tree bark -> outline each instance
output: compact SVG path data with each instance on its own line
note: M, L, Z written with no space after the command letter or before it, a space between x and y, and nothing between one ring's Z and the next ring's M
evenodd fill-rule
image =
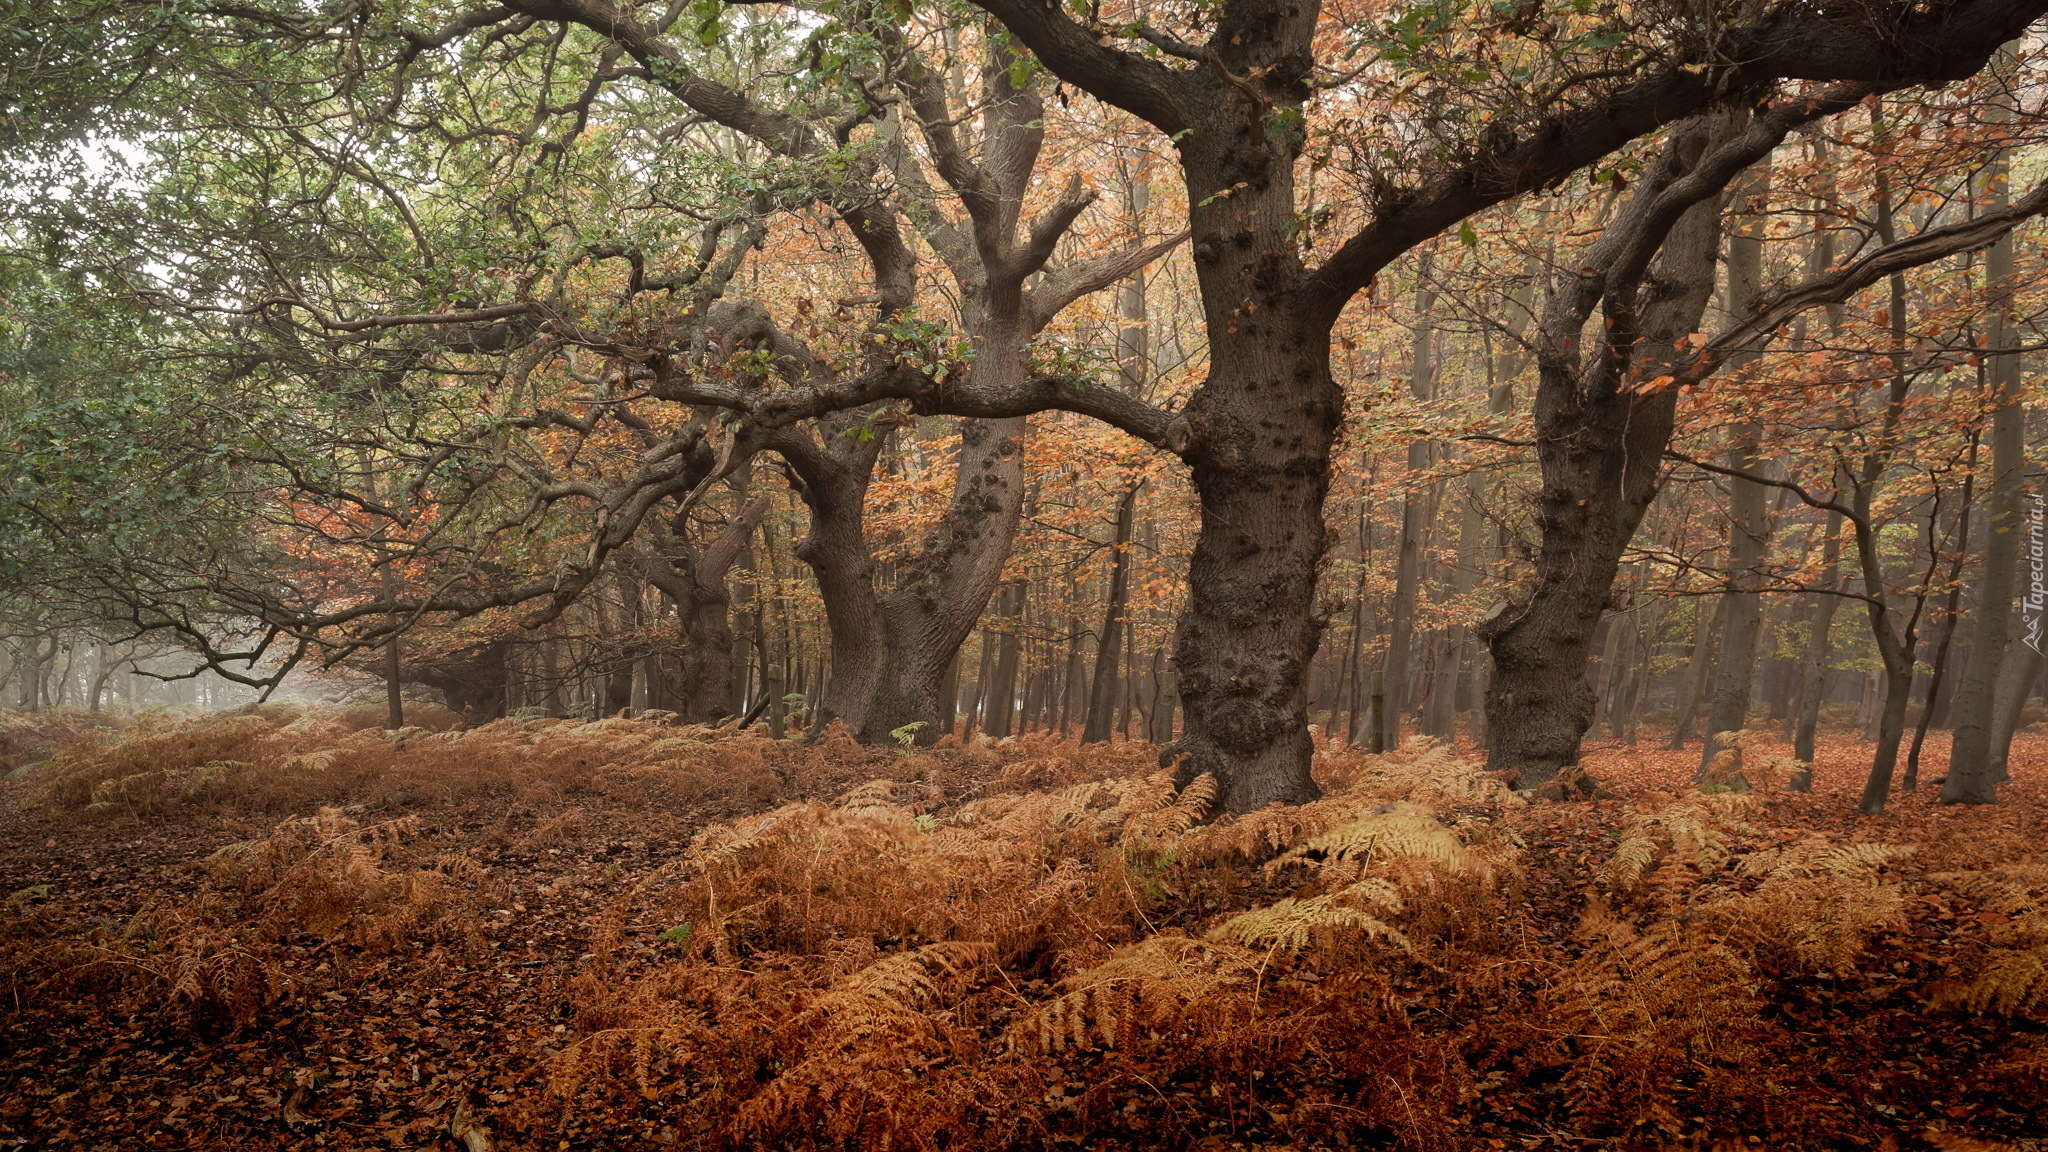
M733 695L735 634L731 621L733 595L726 577L772 506L764 493L750 498L728 521L717 537L699 551L683 535L689 528L680 516L667 534L648 549L631 549L626 558L638 578L660 590L676 606L679 647L676 678L666 692L679 718L688 723L717 723L735 714Z
M1809 764L1814 762L1820 711L1824 700L1831 648L1830 637L1833 619L1841 598L1833 593L1839 579L1841 514L1829 512L1823 539L1820 585L1823 591L1816 596L1801 667L1800 705L1794 739L1794 758Z
M1728 545L1730 590L1725 596L1724 617L1714 696L1703 740L1698 780L1704 780L1707 767L1720 749L1719 736L1746 728L1763 623L1761 596L1756 587L1765 579L1764 561L1769 528L1767 494L1763 485L1736 475L1729 479ZM1768 168L1753 168L1734 192L1736 227L1727 242L1727 300L1731 317L1746 315L1758 293L1762 279L1764 214L1762 201L1769 195ZM1745 420L1729 428L1728 467L1749 474L1759 465L1758 444L1761 427ZM1756 352L1746 349L1729 358L1728 368L1738 370L1755 360ZM1739 774L1730 782L1747 789L1747 782Z
M1954 550L1947 578L1949 590L1940 634L1929 669L1928 683L1922 709L1907 756L1902 791L1917 790L1919 765L1927 733L1935 720L1950 662L1950 655L1959 620L1959 608L1962 591L1960 576L1969 541L1973 483L1977 447L1973 438L1970 454L1970 466L1962 486L1961 502L1953 527ZM1930 529L1930 548L1936 544Z
M1384 657L1384 684L1389 704L1386 744L1398 748L1400 724L1408 701L1413 696L1410 669L1415 630L1414 621L1420 592L1422 539L1429 521L1427 494L1414 488L1418 475L1429 468L1432 454L1430 442L1418 438L1407 445L1406 456L1408 494L1403 497L1395 583L1390 615L1390 641ZM1417 403L1426 403L1433 397L1435 368L1432 313L1436 297L1430 255L1425 251L1417 262L1416 321L1411 350L1410 395Z
M1083 744L1105 742L1111 737L1120 680L1119 671L1129 593L1129 556L1136 502L1142 483L1137 483L1126 489L1118 500L1113 528L1111 565L1102 624L1097 636L1096 654L1082 739Z
M2011 635L2022 527L2025 437L2019 329L2012 316L2014 242L2010 232L1991 247L1985 261L1986 287L1991 296L1987 377L1992 390L1992 474L1987 503L1987 535L1971 645L1958 684L1950 768L1940 796L1942 804L1996 802L1993 743L1996 687ZM2009 202L2007 165L2003 153L1987 170L1987 206L1994 210Z
M1677 390L1668 388L1631 396L1617 360L1600 349L1583 367L1578 342L1590 305L1578 312L1571 293L1557 292L1547 307L1539 351L1540 376L1535 415L1542 484L1536 508L1541 537L1533 586L1481 627L1495 662L1487 700L1490 769L1512 772L1518 789L1543 789L1578 761L1580 742L1593 716L1593 696L1586 674L1593 634L1607 607L1621 556L1657 490L1662 456L1673 426ZM1696 329L1712 292L1720 226L1720 196L1709 195L1685 210L1664 235L1641 313L1645 347L1664 351ZM1734 125L1721 118L1676 130L1652 173L1637 185L1636 198L1652 197L1693 169L1707 149ZM1608 230L1619 244L1628 236L1620 220ZM1582 792L1583 783L1566 782L1563 792Z

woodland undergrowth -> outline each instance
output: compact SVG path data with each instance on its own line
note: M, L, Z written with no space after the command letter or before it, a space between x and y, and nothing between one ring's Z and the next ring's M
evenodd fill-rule
M512 1046L516 1091L442 1094L403 1130L506 1147L1024 1148L1641 1146L1994 1147L2048 1135L2048 860L2030 799L1980 821L1954 809L1877 821L1828 818L1827 795L1657 792L1606 764L1615 799L1533 805L1451 749L1420 742L1382 756L1324 750L1319 802L1209 821L1210 780L1176 793L1150 747L1024 741L898 753L831 737L808 746L644 720L504 722L465 732L355 730L333 714L265 711L80 736L17 781L21 817L78 829L182 824L249 833L196 856L181 888L89 925L63 915L61 893L16 892L0 921L0 971L16 1028L95 1010L204 1045L263 1030L305 1003L393 969L509 964L494 926L522 889L494 852L562 853L637 814L672 833L629 867L614 859L545 891L570 907L581 951L550 961L560 977L530 992L560 1024ZM322 1118L318 1083L302 1077L274 1092L279 1137L353 1146ZM24 1141L54 1122L51 1105L16 1094L0 1115ZM525 824L463 827L447 806L526 811Z

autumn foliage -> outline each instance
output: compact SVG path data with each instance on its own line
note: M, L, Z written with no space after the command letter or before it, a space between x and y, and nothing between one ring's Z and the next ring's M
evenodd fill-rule
M1018 740L897 753L830 736L812 745L641 720L500 722L466 732L352 730L348 716L272 709L85 737L9 781L1 952L8 1077L0 1134L36 1146L582 1148L1497 1147L1548 1137L1588 1146L1983 1147L2039 1136L2048 1090L2048 889L2039 737L2020 738L2009 805L1997 811L1939 809L1907 798L1884 820L1844 817L1855 742L1824 748L1816 794L1694 792L1686 753L1595 752L1610 799L1533 806L1453 749L1417 739L1395 754L1318 753L1322 801L1203 823L1208 781L1175 794L1148 745Z

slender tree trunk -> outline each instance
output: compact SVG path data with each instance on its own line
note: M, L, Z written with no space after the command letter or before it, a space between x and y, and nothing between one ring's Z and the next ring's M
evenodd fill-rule
M1968 548L1974 477L1966 471L1959 508L1953 527L1954 550L1946 580L1949 586L1940 636L1931 662L1925 699L1908 754L1901 791L1917 790L1919 764L1927 733L1935 720L1950 661L1950 653L1958 625L1962 590L1960 574ZM1970 452L1970 464L1973 471L1977 452L1974 440Z
M1389 737L1391 733L1386 719L1387 713L1386 695L1383 670L1379 667L1374 667L1372 674L1369 701L1369 721L1371 734L1368 751L1375 754L1383 753L1390 749Z
M1793 735L1794 759L1810 767L1805 773L1793 773L1786 786L1788 791L1811 791L1812 767L1816 763L1818 724L1825 700L1832 653L1832 624L1842 598L1834 593L1840 590L1841 513L1830 510L1825 520L1818 594L1812 598L1808 632L1800 664ZM1834 265L1835 241L1833 230L1823 225L1816 227L1808 259L1808 276L1817 276ZM1825 135L1815 134L1808 140L1815 161L1824 174L1816 204L1816 220L1828 208L1834 189ZM1833 304L1825 310L1825 321L1831 334L1840 330L1843 308ZM1831 500L1838 504L1842 498L1844 477L1839 471ZM1799 331L1803 337L1806 331L1804 317Z
M103 711L102 697L117 665L109 659L109 653L106 645L94 642L94 668L92 685L86 703L89 710L96 713ZM0 683L4 683L4 674L0 674Z
M542 705L547 716L554 718L561 718L565 713L560 675L558 625L551 625L548 634L540 640L545 691Z
M969 695L969 704L965 711L963 723L963 736L984 731L985 708L994 652L994 647L987 633L983 632L981 638L977 675Z
M1588 734L1598 740L1601 728L1609 722L1619 679L1618 665L1623 629L1619 614L1610 613L1597 625L1593 645L1600 653L1598 661L1592 671L1592 688L1594 695L1594 713Z
M1761 598L1753 583L1761 577L1767 522L1763 485L1731 477L1730 483L1729 551L1731 580L1739 583L1722 596L1722 623L1711 702L1703 735L1701 775L1719 748L1719 736L1744 729L1753 691L1753 680L1763 621ZM1750 471L1756 466L1756 425L1743 425L1731 431L1740 439L1728 452L1729 467Z
M1632 682L1629 701L1621 738L1630 747L1636 746L1639 740L1641 720L1653 676L1655 656L1664 614L1662 606L1657 604L1648 610L1650 614L1638 630L1637 670Z
M381 668L385 685L387 730L395 731L405 727L401 657L399 647L400 621L396 611L387 613L385 622L390 634L382 650ZM398 596L396 574L392 566L394 558L387 555L379 568L381 591L387 602L395 602ZM366 455L362 459L364 489L374 501L377 497L376 476Z
M984 731L993 738L1000 739L1014 735L1015 698L1020 656L1018 629L1024 608L1026 586L1014 583L998 597L998 614L1006 623L999 635L998 652L991 687L986 697Z
M631 625L620 626L630 610L626 597L634 590L626 585L624 571L615 571L615 585L621 593L620 612L616 621L602 598L601 591L592 598L592 608L598 631L597 651L605 664L600 673L601 702L596 710L602 716L622 715L630 710L633 684L634 647L638 640Z
M1832 622L1841 597L1832 594L1839 580L1841 514L1829 512L1822 544L1821 588L1827 590L1816 596L1801 669L1800 705L1794 740L1794 758L1809 764L1814 762L1820 711L1825 696L1828 667L1830 662Z
M1993 405L1991 438L1992 474L1987 503L1987 533L1972 641L1958 684L1950 768L1940 796L1942 804L1996 802L1993 746L1996 686L2011 634L2022 526L2025 438L2019 330L2012 317L2010 293L2013 280L2014 242L2009 232L1988 250L1985 263L1987 288L1992 295L1987 365ZM1992 209L2007 205L2007 165L2003 154L1986 171L1986 199Z
M1387 744L1399 745L1399 726L1408 700L1412 697L1410 665L1414 640L1414 622L1421 584L1421 549L1429 518L1427 494L1413 491L1403 499L1402 523L1390 620L1391 637L1384 661L1384 683L1389 704ZM1424 253L1418 262L1415 309L1417 317L1412 345L1410 389L1413 400L1424 403L1432 398L1435 370L1432 313L1436 297L1429 254ZM1408 445L1406 461L1410 484L1431 465L1431 445L1419 438Z
M1753 690L1755 668L1763 630L1762 602L1757 587L1765 580L1764 561L1769 528L1767 493L1763 484L1740 477L1729 477L1729 592L1725 595L1724 619L1714 695L1705 732L1698 779L1704 779L1706 768L1720 749L1720 734L1745 729ZM1745 315L1762 282L1764 202L1769 190L1769 168L1753 168L1735 192L1737 228L1728 240L1726 297L1731 315ZM1728 467L1746 474L1759 466L1760 425L1745 420L1729 428ZM1728 370L1739 371L1757 358L1754 352L1744 351L1729 359ZM1748 783L1738 775L1732 782L1746 789Z
M53 706L60 711L65 705L76 664L78 644L74 641L63 644L64 661L61 669L54 677ZM210 680L200 680L202 686L210 686Z
M1871 517L1877 491L1891 460L1911 386L1907 312L1908 300L1906 279L1901 271L1888 276L1892 379L1880 418L1876 443L1867 455L1854 493L1853 521L1870 625L1883 664L1882 681L1885 692L1877 715L1872 763L1858 809L1871 816L1883 812L1895 769L1913 678L1920 604L1924 602L1924 589L1903 627L1894 632L1889 590L1883 580L1882 557ZM1888 176L1881 168L1876 175L1876 226L1881 242L1891 244L1897 238ZM1881 104L1872 111L1874 134L1884 132Z
M1119 670L1129 592L1129 558L1136 502L1142 483L1131 485L1118 499L1112 539L1113 548L1104 617L1098 636L1095 662L1082 738L1084 744L1110 740L1120 679Z
M2021 723L2025 703L2035 682L2039 679L2044 662L2042 652L2023 642L2014 647L2003 666L1996 705L1997 726L1992 744L1992 775L1996 783L2009 779L2008 765L2011 742Z
M1467 612L1481 572L1486 565L1485 554L1487 544L1484 521L1480 513L1481 481L1475 476L1464 487L1459 527L1457 557L1449 590L1459 613ZM1473 659L1470 627L1459 622L1448 629L1447 643L1448 663L1436 733L1455 740L1459 714L1470 707L1472 698Z
M1372 660L1369 645L1378 636L1378 615L1369 600L1364 600L1357 643L1362 647L1354 672L1350 705L1351 715L1348 740L1354 747L1362 745L1383 750L1376 700L1380 693L1379 665ZM1361 578L1361 597L1364 582Z
M958 725L959 679L960 657L957 649L949 662L941 684L939 695L939 736L953 735Z
M1349 723L1344 731L1347 743L1355 745L1360 731L1359 711L1357 703L1361 696L1358 683L1362 667L1365 612L1366 576L1363 560L1363 545L1361 540L1361 557L1359 577L1354 591L1350 626L1351 630L1350 641L1340 676L1336 704L1336 708L1350 707ZM1336 732L1336 714L1333 708L1331 731Z
M1126 622L1123 632L1123 654L1121 664L1125 673L1119 685L1117 731L1119 736L1127 742L1132 738L1131 723L1134 704L1139 696L1139 684L1140 676L1135 657L1134 629Z
M1076 718L1085 716L1088 700L1083 694L1086 684L1086 668L1083 641L1086 631L1079 617L1071 617L1069 623L1069 636L1065 680L1061 695L1058 735L1064 740ZM1077 587L1073 599L1078 601L1079 596Z

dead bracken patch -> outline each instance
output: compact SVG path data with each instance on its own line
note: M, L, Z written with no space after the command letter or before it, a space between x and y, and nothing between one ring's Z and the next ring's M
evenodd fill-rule
M1417 742L1381 757L1328 748L1317 756L1323 800L1212 821L1207 779L1176 793L1149 745L1013 741L908 752L828 737L810 745L648 720L497 723L467 732L357 731L323 714L270 711L67 733L64 749L7 784L0 864L0 1010L5 1016L0 1142L47 1148L958 1148L2027 1147L2048 1133L2048 863L2041 794L2048 739L2021 737L2003 807L1944 810L1908 794L1882 819L1853 813L1854 740L1824 742L1812 794L1692 790L1692 755L1595 747L1587 764L1609 799L1531 804L1453 749Z

